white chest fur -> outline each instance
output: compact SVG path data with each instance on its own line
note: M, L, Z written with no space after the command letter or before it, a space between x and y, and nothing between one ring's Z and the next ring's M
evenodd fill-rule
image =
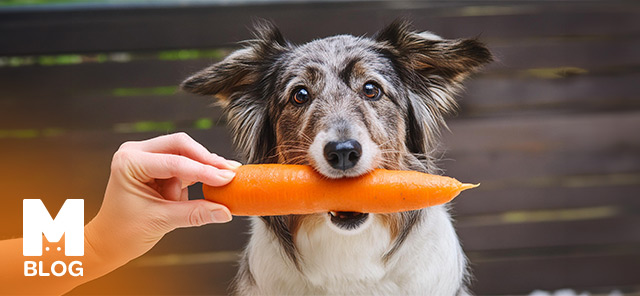
M244 287L244 292L251 294L269 295L294 294L351 294L388 295L392 294L417 295L454 295L460 289L465 272L465 259L450 221L449 215L444 207L433 207L425 210L423 219L410 234L400 248L387 262L383 261L383 256L392 246L390 230L380 220L373 216L369 225L356 233L346 235L335 231L320 215L304 222L298 230L295 240L298 255L299 269L290 261L274 235L269 231L261 220L253 218L253 233L248 248L248 264L255 281L255 287Z

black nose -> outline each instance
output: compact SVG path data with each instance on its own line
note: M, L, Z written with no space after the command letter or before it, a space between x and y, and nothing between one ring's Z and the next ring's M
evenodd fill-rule
M330 165L335 169L346 170L355 166L358 161L360 157L362 152L362 148L359 142L355 140L352 139L344 141L332 141L327 143L324 148L324 154L325 158Z

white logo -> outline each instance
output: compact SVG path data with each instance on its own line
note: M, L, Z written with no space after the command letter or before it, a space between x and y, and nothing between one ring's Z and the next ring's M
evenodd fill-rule
M54 219L53 219L40 199L23 199L23 256L42 256L43 240L43 233L49 242L59 242L63 235L65 236L65 256L84 256L84 200L80 199L67 199ZM82 262L78 261L73 261L68 264L62 261L56 261L51 264L50 269L50 273L46 271L43 261L24 261L24 276L50 276L51 274L57 277L64 276L68 271L71 276L83 276ZM44 249L49 252L49 246ZM61 251L58 246L57 251Z
M58 242L65 234L65 246L64 248L66 256L84 256L84 200L80 199L70 199L66 200L54 220L40 199L23 199L23 256L42 256L43 248L43 233L49 242Z

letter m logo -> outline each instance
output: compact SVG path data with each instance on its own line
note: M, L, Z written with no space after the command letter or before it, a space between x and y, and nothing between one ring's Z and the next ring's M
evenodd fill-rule
M84 200L80 199L70 199L66 200L54 220L40 199L23 199L23 256L42 256L42 239L43 233L49 242L58 242L65 234L65 256L84 256Z

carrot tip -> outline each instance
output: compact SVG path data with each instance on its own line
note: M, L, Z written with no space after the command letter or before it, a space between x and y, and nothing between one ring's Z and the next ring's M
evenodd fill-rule
M475 188L481 185L479 184L481 183L473 184L468 183L464 183L460 186L461 190L460 188L461 191L469 189Z

